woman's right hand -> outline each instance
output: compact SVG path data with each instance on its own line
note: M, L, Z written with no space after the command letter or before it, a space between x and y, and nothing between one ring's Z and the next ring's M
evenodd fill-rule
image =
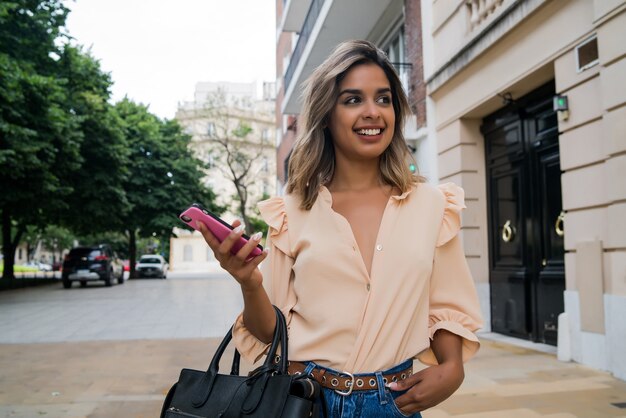
M261 233L253 234L248 242L234 255L231 252L231 248L239 239L243 233L243 226L239 220L235 220L232 225L235 229L220 243L219 241L206 226L203 222L197 221L197 227L202 234L205 240L214 253L222 268L229 272L237 281L245 292L258 289L262 284L263 278L258 266L267 256L267 250L264 250L262 254L246 261L250 253L260 242L262 235Z

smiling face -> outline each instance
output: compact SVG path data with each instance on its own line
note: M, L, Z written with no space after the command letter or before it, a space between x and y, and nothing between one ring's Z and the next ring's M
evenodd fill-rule
M394 135L395 117L390 84L383 69L374 63L365 63L357 65L349 70L339 85L339 94L336 102L330 114L328 126L331 134L337 157L343 157L349 160L363 160L378 159L389 145Z

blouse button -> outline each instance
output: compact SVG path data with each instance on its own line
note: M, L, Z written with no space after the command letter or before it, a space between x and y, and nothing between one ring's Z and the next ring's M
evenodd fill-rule
M383 246L380 244L379 243L376 247L377 250L380 251L383 249Z
M367 287L367 291L371 290L370 289L370 284L368 283L366 287Z

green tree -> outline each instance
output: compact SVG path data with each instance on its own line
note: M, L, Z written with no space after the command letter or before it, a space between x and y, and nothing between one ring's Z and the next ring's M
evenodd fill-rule
M162 121L148 111L146 106L125 99L116 104L117 111L124 123L124 129L130 152L130 172L124 187L131 209L123 218L124 229L129 239L129 248L131 275L133 278L138 237L155 237L168 241L173 227L182 225L176 216L193 202L201 202L214 212L221 213L224 209L214 204L215 197L212 191L201 182L203 164L193 156L189 148L190 136L183 133L178 123L170 120Z
M15 249L29 225L41 227L69 207L66 198L70 193L69 179L80 166L82 160L79 152L82 135L78 127L78 120L66 105L66 96L62 81L57 77L58 63L62 50L55 42L61 33L68 11L59 0L16 0L0 3L0 208L2 220L2 236L4 263L3 279L12 278Z
M81 47L66 46L61 54L59 75L66 83L67 97L67 106L76 117L84 139L80 145L80 154L82 158L82 167L70 178L70 185L73 191L68 197L67 201L72 210L63 212L61 221L75 231L82 233L95 233L122 229L122 216L131 209L124 190L125 181L129 172L129 152L121 120L115 108L108 102L112 83L110 75L101 70L99 62L88 52L84 52Z

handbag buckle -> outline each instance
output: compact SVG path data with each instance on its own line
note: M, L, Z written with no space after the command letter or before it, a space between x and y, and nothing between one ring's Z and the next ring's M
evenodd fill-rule
M346 381L345 386L348 388L347 391L338 390L335 390L336 393L342 396L347 396L351 394L353 390L355 379L354 375L352 373L346 372L345 371L340 374L348 376L351 380Z

